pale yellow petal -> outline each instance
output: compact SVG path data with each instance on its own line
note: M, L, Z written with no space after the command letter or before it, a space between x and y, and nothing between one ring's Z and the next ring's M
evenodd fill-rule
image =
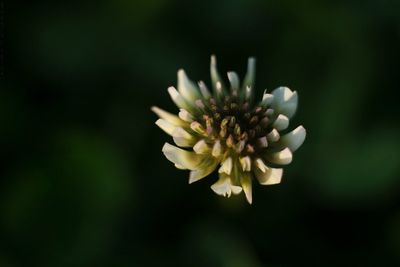
M283 169L277 168L273 168L267 167L261 159L259 159L255 162L256 168L254 169L254 173L256 177L260 184L265 185L270 185L280 183L283 171Z
M185 122L189 123L193 122L194 119L193 115L186 110L184 109L180 109L180 112L178 114L180 119Z
M156 106L152 106L154 107L151 107L151 110L159 116L160 118L165 120L177 126L186 126L188 125L177 116L162 109Z
M198 154L207 154L211 152L211 149L209 145L202 139L203 140L199 140L193 147L193 150Z
M225 174L230 175L232 170L233 162L232 164L232 159L233 158L229 157L223 161L221 167L219 169L219 173L227 173Z
M193 102L197 99L201 98L201 96L197 87L196 84L191 81L187 76L184 70L180 69L177 74L178 80L178 90L179 92L185 100L189 102Z
M217 158L221 156L222 154L222 146L220 141L218 140L217 140L214 145L212 151L212 155Z
M211 189L217 194L226 197L230 197L232 193L235 194L239 194L242 190L243 189L239 186L233 185L231 179L228 175L224 173L220 173L218 181L211 186Z
M267 140L271 142L276 142L280 139L280 135L278 131L275 129L274 129L269 133L267 135Z
M168 160L181 167L186 169L193 170L198 169L199 166L203 158L201 155L197 155L196 153L179 148L168 143L165 143L162 149L162 151Z
M243 171L250 171L251 169L251 160L249 156L244 156L246 157L240 157L239 160L240 163Z
M197 170L193 170L190 172L189 183L190 184L195 182L207 176L213 172L216 168L218 165L218 161L213 158L209 157L205 157Z
M292 153L289 148L287 148L283 149L283 150L269 154L266 156L269 161L276 164L282 165L286 165L292 162Z
M242 174L240 178L240 182L244 192L247 200L250 203L248 204L252 204L252 183L251 174L248 172L246 172Z
M186 101L182 96L175 88L171 86L171 87L168 88L168 92L172 100L176 105L177 107L192 111L193 109L193 107L189 104Z
M154 123L159 127L160 127L163 131L172 136L173 133L177 127L177 126L163 119L159 119Z
M197 140L197 138L180 127L176 127L172 133L173 139L175 143L179 146L184 147L193 147Z

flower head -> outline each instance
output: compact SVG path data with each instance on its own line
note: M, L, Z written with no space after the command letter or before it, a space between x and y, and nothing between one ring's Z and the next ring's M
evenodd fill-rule
M261 185L270 185L280 183L283 170L277 166L289 164L292 160L292 153L301 146L307 133L302 125L289 132L282 134L288 127L290 119L296 111L298 100L297 92L285 87L280 87L267 94L265 90L261 101L255 102L253 98L255 74L255 58L249 58L248 63L247 73L241 86L238 75L234 72L227 72L230 87L226 87L217 69L215 56L212 56L210 65L212 88L211 93L203 81L199 81L197 85L188 78L184 70L179 70L177 89L169 86L168 91L173 101L180 110L178 116L172 114L157 107L151 108L160 118L155 123L168 134L172 136L177 147L166 142L162 150L167 159L171 161L179 169L190 170L189 184L208 176L218 167L219 179L210 188L219 195L228 197L232 194L238 194L244 191L247 201L252 204L252 181L255 177Z

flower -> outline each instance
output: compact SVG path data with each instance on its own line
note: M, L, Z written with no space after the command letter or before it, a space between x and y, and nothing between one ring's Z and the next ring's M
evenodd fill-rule
M178 116L156 107L152 107L152 111L156 113L159 117L156 123L160 128L173 137L176 146L167 143L163 146L162 151L168 160L175 164L178 169L190 170L189 183L195 182L209 175L218 167L219 180L210 187L216 194L229 197L233 194L238 194L244 191L247 201L252 204L252 181L255 177L261 185L271 185L280 183L283 171L278 165L286 165L292 162L293 152L299 148L305 140L306 132L303 126L299 126L290 132L282 134L288 127L290 118L294 115L298 102L297 92L285 87L280 87L267 94L265 90L261 101L257 102L253 101L255 73L255 58L249 58L246 76L241 86L238 75L234 72L228 72L229 88L225 86L223 80L217 70L215 55L211 57L210 71L213 91L211 93L203 81L199 81L197 85L188 78L184 70L180 69L177 74L178 81L177 88L169 87L168 92L172 100L180 110Z

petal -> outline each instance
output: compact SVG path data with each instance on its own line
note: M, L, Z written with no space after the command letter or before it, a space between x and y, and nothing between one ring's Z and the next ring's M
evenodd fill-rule
M215 157L220 157L222 154L222 148L220 140L217 140L214 145L212 151L212 155Z
M241 193L242 191L242 187L233 185L231 185L231 190L234 195L237 195Z
M159 127L160 127L163 131L172 136L173 133L177 127L177 126L163 119L159 119L154 123Z
M172 100L176 105L177 107L186 109L187 110L193 110L193 109L185 100L182 96L175 88L171 86L171 87L168 88L168 92Z
M282 146L287 147L293 152L297 150L303 143L305 139L306 135L306 131L304 127L302 126L298 126L297 128L285 135L280 139L280 144L281 142Z
M254 164L256 168L257 169L262 172L265 172L268 168L265 164L263 160L260 158L258 158L254 160Z
M212 85L214 89L217 93L219 95L223 94L225 92L223 92L225 87L221 78L221 77L218 72L217 67L217 63L215 55L212 55L211 58L210 66L210 70Z
M179 93L183 96L183 98L189 102L194 102L195 100L200 98L201 96L197 87L187 76L184 70L180 69L177 74L178 78L178 89Z
M229 157L228 158L224 160L218 172L221 173L226 173L228 175L232 174L231 173L233 164L232 163L232 159L233 158Z
M210 92L206 85L203 81L199 81L198 84L198 85L200 89L200 91L204 99L209 99L211 96Z
M279 168L272 168L266 167L263 172L260 168L256 168L254 171L255 174L257 179L261 185L269 185L276 184L280 183L282 177L283 171L283 169Z
M175 164L175 167L182 170L186 170L186 168L178 164Z
M292 160L292 153L289 148L288 148L283 149L283 150L269 154L266 156L269 161L273 163L281 165L285 165L289 164Z
M244 79L243 83L243 87L244 91L248 86L250 88L254 88L255 78L255 62L256 64L255 58L251 57L248 60L247 72Z
M289 124L289 118L282 114L279 114L279 115L276 119L272 125L275 128L279 131L283 130L287 128Z
M267 94L265 89L262 100L260 105L265 107L270 106L273 101L274 97L272 94Z
M252 186L251 175L249 172L244 172L240 178L240 181L244 192L247 200L250 203L248 204L252 204Z
M251 160L249 156L245 156L247 157L243 157L239 158L239 161L241 165L243 171L250 171L251 169Z
M245 89L245 99L247 100L251 100L253 95L253 88L249 86L248 85Z
M219 176L219 180L211 186L211 189L217 194L226 197L230 197L232 192L234 194L239 194L242 190L243 189L239 186L232 185L231 179L232 178L225 174L226 173L221 173Z
M228 72L227 75L231 85L231 90L234 91L238 91L239 89L240 83L239 78L237 74L238 73L232 72Z
M179 115L178 113L180 119L184 121L189 123L193 122L194 118L192 114L190 114L187 110L183 109L180 109Z
M165 120L175 125L180 126L184 126L188 125L177 116L162 109L158 107L154 106L150 108L152 109L151 110L159 116L160 118Z
M197 133L202 135L206 135L206 131L202 125L198 122L197 121L193 121L190 125L190 128Z
M172 134L174 142L179 146L184 147L192 147L196 142L197 141L195 137L180 127L176 127Z
M230 197L231 193L231 189L230 178L228 175L224 174L220 174L218 179L217 182L212 185L211 188L216 194L226 197Z
M189 180L189 184L193 183L207 176L213 172L216 168L218 164L218 161L210 157L208 157L204 159L197 170L192 170L190 173Z
M203 139L199 141L193 146L193 150L198 154L208 154L211 150L211 149Z
M168 160L181 167L184 168L188 169L193 170L197 169L203 157L193 152L187 151L172 145L168 143L165 143L162 149L162 151Z
M275 142L279 140L280 139L280 135L278 131L275 129L274 129L268 134L267 135L267 140L270 142Z
M297 108L298 100L298 96L296 91L292 91L287 87L280 87L276 89L271 93L274 95L274 100L272 104L273 109L277 110L278 114L283 114L290 118L295 114Z

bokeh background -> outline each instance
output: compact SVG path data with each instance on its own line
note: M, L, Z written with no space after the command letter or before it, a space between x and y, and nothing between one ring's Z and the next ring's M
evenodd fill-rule
M400 266L400 126L399 122L400 0L336 1L265 1L247 0L197 1L155 0L137 1L115 0L76 4L44 1L28 4L2 2L2 64L0 99L1 172L0 197L0 266L220 266L227 267L296 266ZM243 77L249 55L257 58L257 92L260 97L264 89L286 85L300 93L300 105L292 126L303 124L308 132L306 142L295 154L294 162L286 168L282 184L269 187L255 186L253 206L246 203L243 195L227 199L215 195L209 187L217 179L216 175L189 186L186 172L177 170L161 153L162 144L172 139L153 125L157 117L149 111L152 104L177 112L166 91L167 87L176 84L176 70L183 67L192 79L209 81L209 57L216 53L221 74L234 69Z

